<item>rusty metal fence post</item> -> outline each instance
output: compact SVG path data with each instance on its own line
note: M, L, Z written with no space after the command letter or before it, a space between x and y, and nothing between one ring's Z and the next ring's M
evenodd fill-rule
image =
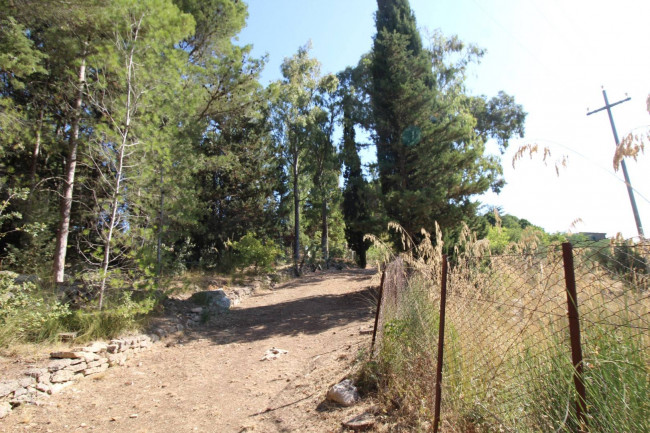
M438 433L440 419L441 405L441 394L443 361L444 339L444 335L446 311L448 264L448 259L446 255L443 255L441 278L441 290L440 307L439 322L438 345L436 373L435 398L434 421L433 429L434 433Z
M382 272L380 285L379 289L377 305L374 324L370 353L371 357L373 354L376 337L382 302L384 285L386 272L386 268L385 266Z
M586 392L583 373L583 362L578 309L578 302L576 286L572 244L568 242L562 244L563 260L567 295L568 315L572 356L572 360L574 368L573 380L578 397L576 404L576 416L580 424L579 432L587 432L586 403Z

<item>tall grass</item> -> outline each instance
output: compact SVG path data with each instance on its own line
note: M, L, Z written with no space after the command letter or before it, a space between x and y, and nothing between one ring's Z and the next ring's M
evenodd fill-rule
M575 409L574 370L571 359L562 261L557 248L551 245L543 249L518 245L502 256L491 256L487 247L466 231L463 244L458 247L449 278L444 356L441 432L573 432L580 428ZM576 250L576 269L584 360L588 432L650 432L650 386L649 295L647 291L632 284L627 276L594 265L588 258L590 250ZM440 234L434 246L427 234L419 245L410 244L408 253L400 256L408 266L408 281L400 287L388 287L386 307L383 317L381 339L373 361L381 400L392 408L398 422L413 431L429 429L432 422L439 307Z

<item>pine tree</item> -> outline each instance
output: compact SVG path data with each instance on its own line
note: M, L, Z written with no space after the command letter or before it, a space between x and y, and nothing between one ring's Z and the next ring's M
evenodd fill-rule
M371 57L371 71L369 91L371 97L379 173L387 216L401 224L414 236L422 228L432 231L436 221L447 231L475 218L478 205L474 198L491 188L497 190L503 183L501 166L497 157L485 155L485 141L489 138L497 138L504 149L513 134L523 132L524 112L512 99L502 98L494 104L480 103L485 99L468 96L464 85L467 62L482 55L481 51L472 46L466 48L456 37L449 40L434 37L431 48L423 48L414 17L407 0L378 0L378 11L376 17L377 32ZM448 56L462 53L460 63L449 63Z

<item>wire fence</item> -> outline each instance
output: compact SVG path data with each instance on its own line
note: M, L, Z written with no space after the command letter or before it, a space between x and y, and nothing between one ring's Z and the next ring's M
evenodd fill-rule
M591 242L573 245L564 244L496 256L488 254L458 254L445 273L446 257L428 261L427 266L413 255L390 262L383 271L381 295L378 305L376 354L391 365L393 375L411 377L396 386L403 404L423 419L429 418L431 430L455 432L511 431L516 432L607 432L650 431L650 326L649 253L647 244Z

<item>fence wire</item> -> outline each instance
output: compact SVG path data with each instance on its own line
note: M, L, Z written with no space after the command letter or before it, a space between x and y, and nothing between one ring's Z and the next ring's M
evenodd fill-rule
M458 257L450 268L448 278L440 430L452 432L512 431L517 432L596 431L649 431L650 300L648 247L644 244L593 242L574 246L573 255L583 356L581 378L586 388L586 417L580 421L576 414L576 392L570 330L567 317L568 301L561 244L531 251L495 256L483 255ZM399 404L426 424L433 411L438 332L440 276L438 263L418 267L416 259L407 257L391 263L386 268L379 327L382 332L379 351L383 360L391 364L393 387L397 389Z

